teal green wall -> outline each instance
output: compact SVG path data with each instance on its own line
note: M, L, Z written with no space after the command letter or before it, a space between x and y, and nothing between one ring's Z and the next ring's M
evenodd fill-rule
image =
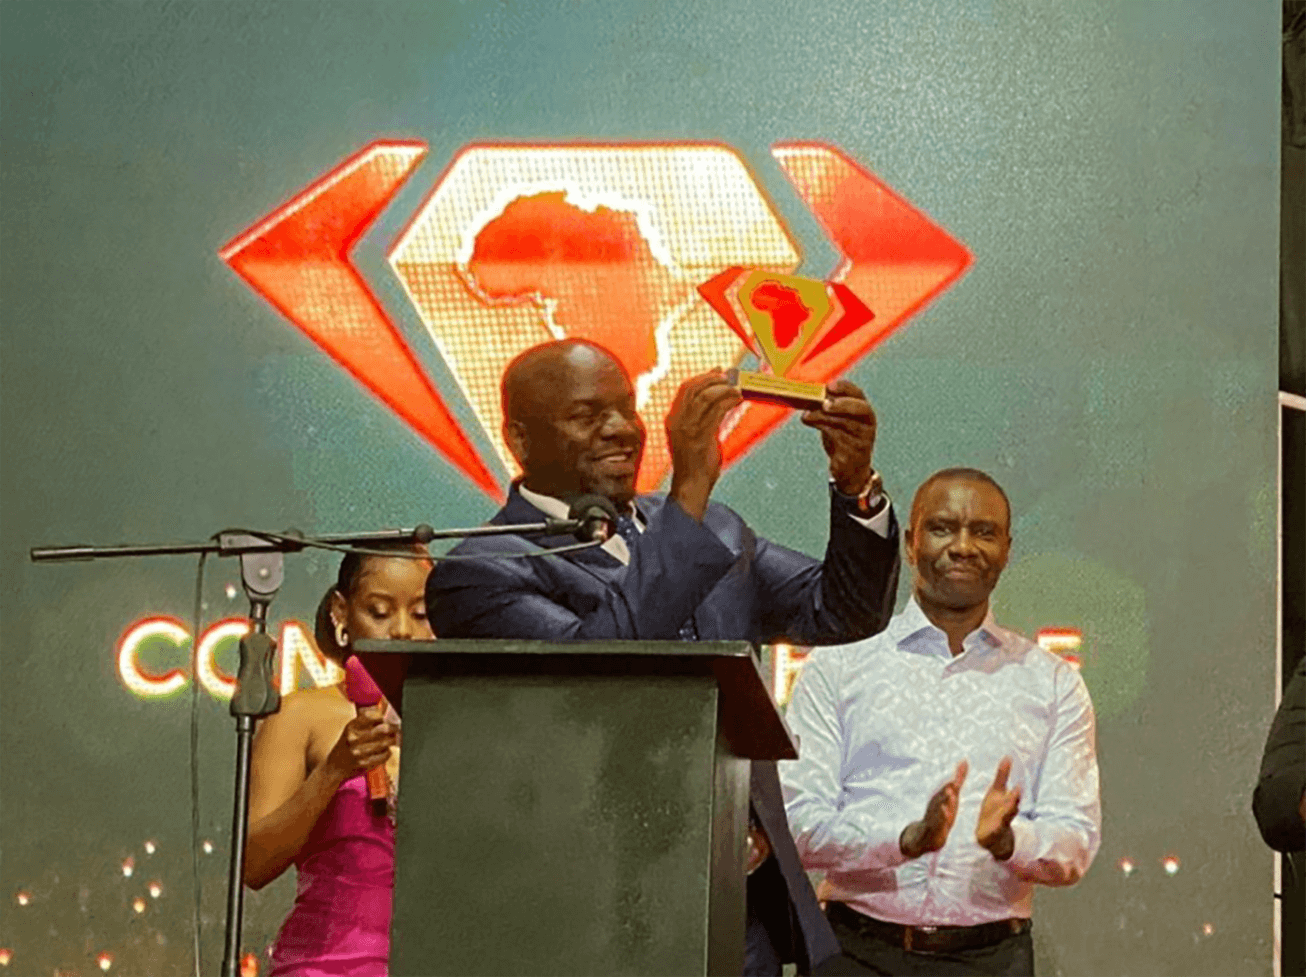
M0 6L0 349L0 764L0 945L15 949L14 972L90 971L96 950L113 949L118 973L181 973L189 961L187 701L138 702L116 682L112 647L125 626L149 611L188 617L193 566L187 559L33 567L24 555L35 544L200 538L231 524L325 532L384 525L474 523L490 512L489 502L234 276L216 255L221 245L345 156L381 135L424 139L432 152L360 247L360 264L445 390L448 381L382 255L457 148L474 139L707 139L729 143L749 162L807 253L804 274L828 275L835 256L768 154L775 140L811 138L840 145L966 244L976 259L965 277L854 370L882 418L876 461L899 500L934 468L965 463L992 471L1013 498L1016 545L996 606L1011 626L1080 625L1089 636L1087 678L1099 710L1105 832L1096 867L1078 888L1038 894L1036 931L1043 974L1270 973L1272 868L1247 809L1272 702L1277 242L1278 4L1267 0L1190 4L845 2L823 3L7 3ZM766 534L815 554L825 534L821 496L823 457L812 432L790 423L724 476L716 493ZM206 959L218 965L233 736L223 706L201 698L202 821L220 851L204 862ZM293 557L276 615L306 617L333 574L329 559ZM294 888L287 879L250 899L249 944L270 941ZM222 592L236 568L219 563L210 574L208 618L242 613ZM129 903L153 877L167 888L138 918ZM1173 878L1158 863L1171 852L1183 862ZM134 851L138 870L124 880L119 863Z

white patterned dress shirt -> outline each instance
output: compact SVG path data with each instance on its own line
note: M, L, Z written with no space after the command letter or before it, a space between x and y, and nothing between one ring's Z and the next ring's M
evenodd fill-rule
M913 598L881 634L857 643L814 650L804 665L786 719L799 741L799 760L778 763L789 821L805 868L827 872L822 894L880 920L912 926L966 926L1031 915L1033 884L1071 885L1087 871L1100 842L1100 810L1093 707L1082 678L1066 661L995 623L991 615L963 641L963 653L953 658L944 632L931 624ZM970 761L956 820L942 850L907 860L897 844L903 828L924 816L929 797L949 780L962 759ZM1021 786L1020 810L1012 823L1015 851L1002 863L977 844L975 833L981 802L1004 755L1013 761L1008 787Z

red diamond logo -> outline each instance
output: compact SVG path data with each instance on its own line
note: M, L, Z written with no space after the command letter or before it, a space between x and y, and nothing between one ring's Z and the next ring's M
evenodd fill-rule
M736 365L749 352L744 338L722 322L712 288L745 267L788 276L802 263L798 247L738 154L720 143L476 145L460 150L388 253L391 266L506 470L513 465L500 437L499 378L509 359L534 344L566 336L587 338L612 350L632 375L650 434L639 485L645 491L659 484L670 468L662 421L682 380L709 367ZM349 258L350 251L426 154L421 143L379 141L342 163L222 249L221 255L249 284L491 496L502 498L502 483L494 477ZM840 375L963 273L971 260L966 248L833 146L793 142L772 147L777 161L843 257L828 286L840 313L825 316L786 376L825 383ZM722 443L727 465L738 459L789 415L784 407L749 403L736 412Z

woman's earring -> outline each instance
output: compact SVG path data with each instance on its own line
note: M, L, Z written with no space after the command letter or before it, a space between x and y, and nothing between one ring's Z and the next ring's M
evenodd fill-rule
M348 647L348 636L344 626L339 621L334 622L336 644L342 649Z

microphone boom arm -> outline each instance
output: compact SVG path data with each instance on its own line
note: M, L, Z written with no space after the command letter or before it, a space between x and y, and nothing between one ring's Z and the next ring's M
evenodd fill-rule
M94 546L80 545L30 548L29 555L32 562L58 562L109 558L214 553L224 557L263 552L297 552L315 543L323 543L335 546L366 546L370 544L409 541L424 543L439 539L475 538L502 535L572 535L584 525L581 519L560 519L549 517L544 522L523 524L491 525L437 530L423 523L411 529L386 530L307 537L297 530L263 534L246 530L229 530L217 534L208 542L164 544L124 544L112 546Z

